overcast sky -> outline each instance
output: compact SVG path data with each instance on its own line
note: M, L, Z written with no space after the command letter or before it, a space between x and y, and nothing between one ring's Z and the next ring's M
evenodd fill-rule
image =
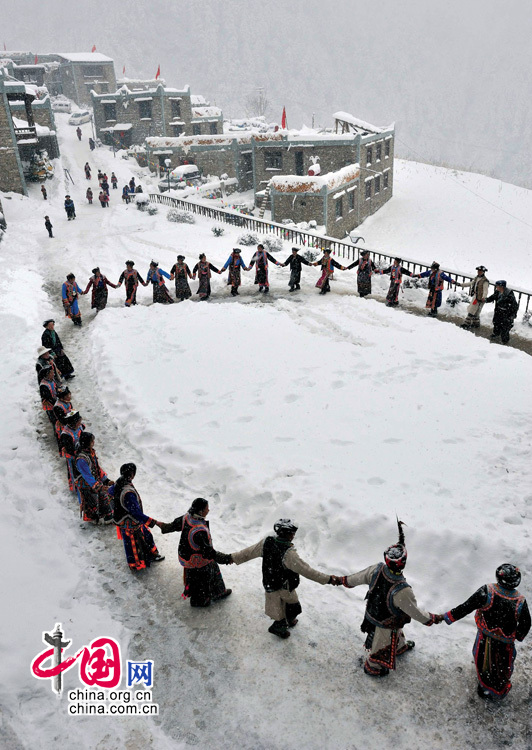
M122 3L97 0L0 0L0 30L7 49L28 49L33 52L90 50L92 46L114 58L117 75L126 65L126 76L154 76L158 64L168 84L179 87L189 83L193 93L202 93L232 117L243 115L246 97L261 85L271 102L269 117L279 121L285 104L290 128L311 124L314 112L316 124L332 125L332 112L341 109L381 126L396 121L398 155L480 172L532 188L530 161L532 129L529 123L532 97L532 12L529 0L375 0L371 3L357 0L199 0L128 0Z

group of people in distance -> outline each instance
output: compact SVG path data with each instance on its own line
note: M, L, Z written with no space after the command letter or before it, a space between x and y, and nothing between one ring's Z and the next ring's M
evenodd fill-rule
M234 248L221 270L210 262L202 252L192 271L181 253L168 273L155 261L151 261L145 282L134 266L134 261L128 260L117 284L113 283L96 268L84 292L77 286L74 274L69 274L63 286L63 303L66 314L77 325L82 325L77 298L92 289L92 309L103 310L107 304L108 287L116 288L125 283L127 306L135 305L138 285L148 286L151 282L154 303L170 304L174 303L164 279L175 281L175 297L178 302L192 297L189 280L200 280L197 292L201 301L207 301L211 295L211 278L213 273L221 274L228 270L228 283L232 296L237 296L242 282L241 271L249 271L255 266L255 283L260 293L269 294L269 262L279 267L290 266L289 291L293 292L300 289L302 266L319 266L321 273L316 285L322 295L329 292L335 269L344 271L357 268L357 289L361 298L372 293L372 276L376 274L390 275L390 283L386 298L386 305L392 307L399 305L399 294L404 276L428 279L428 295L426 305L429 316L436 316L442 303L442 292L446 283L462 288L468 288L471 299L462 328L469 329L480 327L480 314L485 304L495 302L492 341L500 337L503 343L507 343L518 311L518 302L505 280L496 280L494 293L489 296L489 281L486 276L487 268L478 265L476 278L468 282L460 283L441 270L438 262L433 262L429 270L415 275L402 265L402 259L398 257L386 268L378 269L367 250L362 250L358 259L345 267L332 257L330 248L324 248L320 260L311 261L299 254L299 248L293 246L291 255L282 262L277 261L260 243L247 266L243 261L240 248Z

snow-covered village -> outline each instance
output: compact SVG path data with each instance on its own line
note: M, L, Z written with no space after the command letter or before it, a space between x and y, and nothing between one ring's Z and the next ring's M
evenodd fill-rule
M504 19L495 0L437 3L379 1L371 6L340 0L173 3L161 0L112 8L101 0L77 7L60 0L0 0L0 302L4 407L1 448L3 598L0 748L4 749L175 750L204 747L226 750L532 749L531 621L532 573L532 178L529 169L532 13L523 0L510 0Z

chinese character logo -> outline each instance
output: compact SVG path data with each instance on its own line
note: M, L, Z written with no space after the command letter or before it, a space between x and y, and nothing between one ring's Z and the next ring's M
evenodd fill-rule
M154 662L151 659L144 662L138 662L127 660L127 686L131 687L135 684L144 684L146 688L151 688L153 684L153 666Z
M39 679L52 679L52 689L60 698L62 690L62 675L71 669L79 658L79 679L86 686L98 686L104 688L116 688L121 682L121 657L120 646L113 638L107 637L96 638L87 646L82 647L76 654L63 660L63 651L70 646L71 641L63 640L62 626L59 622L52 633L43 632L43 642L53 647L40 652L32 661L31 670L34 676ZM52 666L42 666L47 660L52 660Z

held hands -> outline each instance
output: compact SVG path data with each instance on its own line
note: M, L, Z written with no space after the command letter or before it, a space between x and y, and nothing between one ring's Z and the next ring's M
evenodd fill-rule
M334 586L339 586L343 585L343 580L341 576L339 576L331 575L329 579L328 584L330 584Z
M427 623L424 623L428 626L430 626L434 624L439 624L443 621L444 617L443 615L439 614L437 614L429 613L431 618Z

